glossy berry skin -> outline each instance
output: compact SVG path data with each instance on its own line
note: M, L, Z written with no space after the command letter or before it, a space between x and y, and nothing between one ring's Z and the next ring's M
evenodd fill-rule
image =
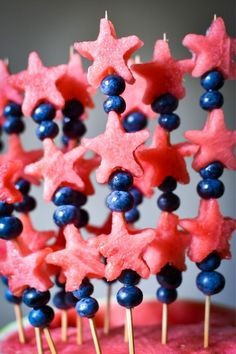
M48 291L43 292L39 291L34 288L29 288L25 290L23 294L23 298L22 298L25 305L32 308L40 307L45 305L49 302L50 298L50 292Z
M167 131L170 132L176 129L180 126L180 119L178 115L173 113L168 113L170 114L163 114L159 117L158 121L160 126Z
M53 215L53 219L57 226L62 227L68 224L75 223L79 220L80 216L80 214L79 210L76 206L72 205L64 205L57 207Z
M29 182L26 179L20 178L16 181L15 185L16 189L17 189L23 194L28 194L30 190L30 186L31 187Z
M102 81L100 87L101 91L104 95L113 96L117 96L123 93L125 89L125 83L124 79L120 76L116 75L107 75Z
M74 296L72 292L66 292L65 295L65 301L68 307L68 308L75 307L75 306L78 301L78 299Z
M109 96L103 104L104 111L107 113L112 112L110 111L115 111L116 113L120 113L120 114L124 112L126 108L126 104L124 100L121 96Z
M78 222L76 224L75 222L75 227L80 228L84 227L88 224L89 220L89 216L88 212L84 209L80 209L80 217Z
M133 112L128 114L128 115L123 118L122 125L126 132L136 132L146 128L147 124L147 118L143 113L136 111L138 112Z
M129 285L121 288L116 295L117 301L121 306L126 308L129 309L137 306L140 305L143 299L143 294L141 290L137 287L133 285Z
M81 317L92 318L94 317L99 308L99 306L97 300L91 297L85 297L87 298L83 298L77 302L76 306L76 310L77 312Z
M71 139L76 139L82 137L86 132L86 127L84 123L80 120L72 118L66 117L63 120L63 131L64 135Z
M39 308L35 308L30 311L29 316L29 320L30 324L34 327L43 328L48 327L48 326L52 321L54 317L54 312L52 308L46 305Z
M128 192L124 191L112 191L108 196L106 200L106 204L107 206L111 211L124 212L128 211L128 210L132 209L134 202L132 195Z
M224 170L224 166L221 162L217 161L211 163L205 167L201 169L200 170L199 172L202 178L205 179L218 179L222 175Z
M78 300L82 300L80 299L88 297L93 294L94 288L94 287L92 283L87 279L84 279L78 290L73 291L74 298L75 296Z
M53 105L49 103L43 103L38 106L37 106L32 115L33 120L37 123L41 123L44 121L51 121L55 118L56 112L56 111Z
M82 103L78 100L76 99L73 99L66 101L65 105L62 111L64 115L64 116L72 118L77 118L81 116L84 112L84 107Z
M51 121L44 121L40 123L36 130L36 134L39 140L41 140L41 141L47 138L55 138L59 132L59 130L58 126L55 122Z
M137 285L140 281L141 278L138 273L132 270L123 270L121 274L118 279L120 282L126 285Z
M14 203L14 207L15 211L23 213L27 213L35 209L37 204L36 199L33 197L28 195L24 195L23 198L24 199L20 202Z
M133 223L139 220L140 216L140 213L138 209L134 207L133 208L126 212L125 213L125 219L127 223Z
M171 192L168 192L161 194L157 201L157 204L159 208L163 211L170 212L172 212L178 209L180 205L180 201L179 197L175 194Z
M4 109L3 114L6 118L14 116L15 117L21 118L22 116L21 104L20 106L19 104L12 102L11 102L7 104Z
M162 115L165 114L169 114L176 110L178 106L178 101L176 97L168 93L166 94L165 94L156 98L155 100L151 105L153 111Z
M62 187L58 189L57 190L53 197L53 203L58 206L63 206L61 205L69 204L77 206L81 206L85 204L87 201L87 196L84 194L71 188L72 187Z
M111 189L114 190L123 191L127 191L132 187L133 183L133 179L132 175L128 172L122 171L117 171L113 173L112 174L109 179L108 183Z
M23 229L23 227L22 223L19 219L14 216L7 216L3 217L0 217L0 239L9 240L11 240L19 236L21 233Z
M210 253L207 257L200 262L196 263L197 266L200 270L205 271L213 271L219 267L221 263L221 259L219 255L214 251L215 252Z
M214 109L221 108L224 102L224 100L223 96L220 92L216 91L209 91L205 93L200 97L200 102L199 102L202 109L209 111L211 111Z
M66 292L63 290L62 290L58 292L53 296L53 305L57 308L62 310L66 310L70 308L70 307L66 301Z
M198 274L198 275L196 279L196 284L199 290L206 295L213 295L218 293L222 291L225 285L225 280L224 276L220 273L215 271L203 271Z
M10 135L13 134L19 134L23 132L25 128L25 124L24 124L23 120L17 117L8 117L6 121L5 121L3 125L3 129L5 133Z
M168 175L158 187L158 189L164 192L171 192L175 190L177 186L177 182L173 177L169 176Z
M7 286L8 286L8 277L6 276L1 276L1 280L4 285Z
M5 294L4 294L7 301L11 303L19 305L19 303L20 305L22 301L22 297L20 297L13 295L13 293L9 290L11 289L6 289L5 292Z
M169 305L170 304L174 302L177 298L177 293L176 289L168 289L164 287L161 287L157 290L156 295L157 299L162 303Z
M134 199L134 205L138 205L142 203L143 199L143 195L141 191L136 187L134 187L136 186L132 187L129 191L133 197Z
M14 209L13 204L9 204L5 202L1 201L0 202L0 217L3 216L7 216L11 215Z
M208 91L209 90L219 90L224 84L224 78L222 74L218 71L217 70L213 70L204 74L201 78L201 83L202 87Z
M215 198L216 199L221 197L224 193L224 185L220 180L216 179L204 179L199 182L197 186L197 192L199 195L201 197L205 199Z
M161 286L169 290L178 288L181 285L182 281L182 275L181 271L176 268L175 267L170 265L165 265L161 270L156 276L157 280Z

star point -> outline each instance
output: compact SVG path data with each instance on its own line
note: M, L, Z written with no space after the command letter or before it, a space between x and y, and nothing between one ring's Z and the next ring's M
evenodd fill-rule
M14 184L15 176L17 175L18 171L18 170L22 168L22 163L18 160L14 161L8 161L0 164L0 200L11 204L14 203L22 201L22 194L16 188Z

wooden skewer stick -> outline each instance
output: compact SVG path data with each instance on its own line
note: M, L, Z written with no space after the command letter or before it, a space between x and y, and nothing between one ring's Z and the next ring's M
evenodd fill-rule
M35 334L36 342L37 350L37 354L42 354L44 353L42 343L41 333L40 328L36 327L35 328Z
M217 15L215 14L214 13L213 20L215 21L217 19Z
M111 303L112 287L111 283L108 283L107 286L107 300L105 309L104 320L104 334L109 334L110 330L110 317Z
M50 333L49 329L46 327L44 329L43 328L44 334L46 338L50 351L51 354L57 354L55 346Z
M95 348L96 354L102 354L100 345L95 325L94 320L93 318L89 318L89 320L90 328L94 344Z
M210 313L211 301L211 297L207 295L205 299L205 311L204 328L204 348L208 348L209 344L209 336L210 318Z
M105 10L105 19L108 20L108 12L109 11Z
M25 339L24 329L22 319L22 314L20 305L16 304L14 306L14 310L17 324L18 328L19 339L20 343L24 344L26 340Z
M62 310L61 315L61 336L62 342L66 342L67 341L68 333L68 319L67 312L66 310Z
M163 35L163 39L164 41L168 41L166 32L164 32Z
M80 345L83 343L83 325L81 316L77 315L77 344Z
M166 344L168 340L168 306L167 304L163 304L162 307L162 344Z
M126 309L126 314L127 330L128 336L129 350L129 354L135 354L134 338L133 329L132 311L132 309Z
M125 317L124 331L124 342L128 343L126 342L128 342L128 335L127 324L127 320Z

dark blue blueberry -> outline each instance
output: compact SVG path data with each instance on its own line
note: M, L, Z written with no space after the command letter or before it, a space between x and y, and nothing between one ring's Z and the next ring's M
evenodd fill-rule
M64 108L62 111L64 115L64 116L72 118L77 118L81 116L84 112L84 107L82 103L78 100L76 99L73 99L66 101Z
M218 161L217 161L210 163L210 164L203 168L199 171L200 174L203 179L216 179L220 177L223 173L224 169L224 165L220 162Z
M177 180L170 176L167 176L164 180L158 187L161 191L166 192L171 192L175 190L177 186Z
M44 121L40 123L36 130L36 134L38 138L38 139L43 140L47 138L55 138L59 132L59 130L58 126L55 122L51 121Z
M14 216L6 216L4 217L0 217L0 239L9 240L13 239L20 235L23 229L23 227L22 223L19 219Z
M219 90L224 84L224 78L222 74L217 70L213 70L204 74L201 78L201 84L204 89L209 90Z
M129 192L123 191L112 191L108 196L106 200L106 204L108 208L112 211L123 212L130 210L133 206L134 205L134 201L133 197Z
M80 212L78 208L76 206L72 205L64 205L57 207L53 215L53 219L57 226L62 227L68 224L75 223L79 220L80 216Z
M57 190L53 197L53 203L58 206L69 204L77 206L81 206L85 204L87 200L87 196L84 194L71 188L72 187L62 187L58 189Z
M88 297L93 294L94 288L94 287L92 283L86 278L85 278L80 286L78 290L73 291L73 295L78 299L80 300L84 298Z
M67 136L63 135L61 137L61 141L63 145L67 147L69 144L70 140Z
M216 109L222 107L224 100L223 96L220 92L216 91L209 91L205 93L200 97L200 104L201 108L208 111L213 111L211 110Z
M63 290L62 290L58 292L53 296L53 305L57 308L62 310L66 310L70 308L70 307L66 301L66 292Z
M50 298L50 293L49 291L45 291L43 292L39 291L34 288L29 288L25 290L23 294L23 301L25 305L32 308L39 307L46 305L49 302Z
M162 303L169 305L170 304L174 302L177 298L177 293L176 289L168 289L164 287L161 287L157 290L156 295L157 299Z
M171 192L169 192L161 194L157 201L157 204L159 208L163 211L170 212L172 212L178 209L180 205L180 201L179 197L175 194Z
M84 209L80 209L80 216L79 220L75 225L75 227L80 228L85 227L88 223L89 219L89 215L87 211Z
M120 76L116 75L107 75L102 81L100 86L101 92L105 95L111 96L115 96L119 95L123 93L125 89L125 83L124 79Z
M138 205L142 203L143 199L143 195L141 191L136 187L134 187L136 186L132 187L129 191L133 197L134 199L134 205Z
M122 113L124 112L126 108L126 104L124 100L121 96L109 96L103 104L104 111L107 113L112 112L110 111L114 111L117 113Z
M68 308L75 307L75 306L78 301L78 299L74 296L72 292L66 292L65 297L65 301L68 307Z
M5 202L1 201L0 202L0 216L7 216L11 215L14 209L13 204L9 204Z
M8 286L8 277L6 276L1 276L1 280L4 285L7 286Z
M29 320L30 324L34 327L43 328L48 327L48 326L52 321L54 318L54 312L52 308L46 305L39 308L32 309L29 314Z
M168 113L170 114L164 114L160 115L160 116L158 120L160 126L167 131L170 132L178 128L180 124L180 119L178 115L173 113Z
M0 139L0 151L2 151L4 146L4 144Z
M78 314L82 317L90 318L94 317L99 308L99 306L97 300L91 297L85 297L87 298L83 298L77 302L76 306L76 310Z
M200 197L204 198L205 199L216 198L216 199L221 197L224 193L224 185L220 180L216 179L204 179L199 182L197 186L197 191Z
M53 105L49 103L43 103L38 106L37 106L32 115L33 120L37 123L41 123L44 121L51 121L55 118L56 112L56 111Z
M143 129L147 126L148 120L147 122L147 118L143 113L136 111L138 112L134 112L130 113L123 118L122 124L126 132L135 132L139 131Z
M7 301L14 304L19 304L17 305L21 304L22 300L22 297L20 297L13 295L13 293L9 290L11 289L6 289L5 292L5 297Z
M157 280L162 287L169 289L174 289L180 286L182 282L182 275L181 271L176 268L175 267L170 265L165 265L161 270L156 276Z
M24 199L20 202L14 203L14 207L15 211L23 213L27 213L35 209L37 204L36 199L33 197L28 195L24 195L23 198Z
M197 267L202 270L205 271L213 271L219 267L221 263L221 258L218 254L218 253L214 251L214 252L211 253L205 258L200 262L196 263Z
M15 185L16 189L17 189L23 194L28 194L30 190L30 183L26 180L22 178L20 178L16 181Z
M133 285L128 285L126 286L121 288L116 295L117 301L119 304L120 305L129 309L137 306L140 305L143 299L143 294L141 290L137 287Z
M224 276L220 273L215 271L203 271L198 274L198 275L196 279L196 284L199 290L206 295L213 295L218 293L222 291L225 285L225 280Z
M137 285L140 281L141 278L139 274L136 272L132 270L123 270L121 274L118 279L120 282L126 285Z
M60 278L60 277L58 274L55 278L55 283L57 287L64 289L65 287L65 283L63 283L59 280Z
M169 114L176 110L178 106L178 101L176 97L168 93L166 94L165 94L156 98L154 102L153 102L151 106L153 111L160 114Z
M66 116L63 120L63 131L64 135L71 139L76 139L82 137L86 132L86 127L84 123L81 120L67 117Z
M127 191L132 187L133 183L133 179L132 175L128 172L122 171L116 171L110 176L109 181L109 185L112 190Z
M139 220L140 216L140 214L139 210L135 207L133 207L133 208L126 212L125 213L125 219L127 223L133 223Z
M8 117L4 123L3 125L3 129L6 134L19 134L23 132L25 128L25 124L24 124L23 120L17 117Z
M3 114L7 118L12 116L20 118L21 116L22 118L22 114L21 105L18 104L13 102L11 102L7 104L4 109Z

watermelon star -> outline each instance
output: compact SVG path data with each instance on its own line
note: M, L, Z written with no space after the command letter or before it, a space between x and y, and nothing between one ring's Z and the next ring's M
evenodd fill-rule
M192 64L191 60L174 60L170 52L169 46L167 41L163 40L158 40L155 45L153 59L153 61L147 63L135 64L131 66L132 70L138 75L142 76L146 81L146 87L143 98L143 102L150 105L158 97L164 94L169 93L176 97L178 99L182 99L185 95L185 89L183 86L183 76L192 69Z
M71 225L67 225L64 230L64 234L66 239L66 245L65 249L49 254L47 258L47 263L55 265L61 267L62 271L66 278L66 291L73 291L79 288L82 282L85 277L94 278L104 278L104 265L101 260L99 253L94 246L87 241L83 239L79 231L75 226Z
M186 219L180 220L180 226L190 234L191 240L188 253L190 259L195 262L200 262L213 251L215 251L223 258L231 258L230 246L229 241L233 232L236 228L236 220L227 217L223 217L220 211L218 202L214 199L205 200L203 199L200 203L199 213L197 217L192 219Z
M65 74L66 70L66 65L61 65L56 67L52 67L48 68L43 65L37 53L33 52L29 55L28 66L27 70L21 72L15 75L11 75L10 82L14 87L24 92L24 99L22 107L23 114L27 116L31 116L34 109L42 102L48 102L54 105L56 109L60 109L64 106L64 101L63 97L56 87L56 82Z
M21 161L17 160L15 161L10 161L3 163L0 164L0 200L9 203L14 203L22 201L22 194L15 188L14 181L19 169L21 169L22 167Z
M90 179L90 175L94 169L98 167L100 163L100 157L96 155L89 159L83 157L78 160L75 165L74 168L77 174L80 176L83 181L85 186L84 191L86 195L90 195L94 194L94 188Z
M148 244L150 244L155 237L155 231L152 229L135 230L129 231L123 215L120 213L113 212L112 229L110 234L106 235L100 235L90 241L96 245L102 255L106 260L105 276L108 281L115 280L121 274L122 270L129 269L136 271L142 278L147 278L150 273L149 269L143 258L143 254Z
M216 109L209 113L206 123L202 131L189 131L185 132L185 137L191 142L197 145L198 149L195 154L192 166L197 171L206 166L213 161L220 161L226 168L234 170L236 169L236 157L234 153L234 148L236 144L236 131L230 131L226 128L224 118L224 112L220 109Z
M119 169L127 170L136 177L142 175L142 170L140 166L136 161L134 154L135 150L148 139L149 133L147 129L133 133L126 133L121 125L120 118L115 112L110 112L108 116L108 120L105 132L102 134L92 139L82 139L82 145L100 155L102 160L100 166L96 172L96 176L98 183L105 183L108 181L109 177L114 170Z
M133 76L127 65L127 61L132 54L144 44L137 36L132 36L120 38L117 38L113 24L107 19L103 18L100 22L100 31L96 41L75 43L74 46L77 51L83 56L94 62L88 69L88 81L93 87L98 87L105 76L112 72L114 72L122 77L126 81L131 84L134 82Z
M44 182L44 199L49 202L52 198L56 190L61 186L70 186L80 191L84 191L84 183L80 177L75 171L74 166L75 164L81 157L84 154L85 150L82 146L77 147L66 153L64 153L59 150L51 139L48 138L43 141L44 149L44 155L42 159L32 164L28 165L25 169L25 173L39 179L43 178Z
M232 79L236 78L236 64L234 58L236 51L235 39L230 38L227 34L223 18L219 17L213 21L205 36L201 35L191 34L186 35L183 41L183 45L187 47L193 54L193 58L194 64L192 72L192 76L199 77L205 73L210 70L217 69L223 74L225 78Z

